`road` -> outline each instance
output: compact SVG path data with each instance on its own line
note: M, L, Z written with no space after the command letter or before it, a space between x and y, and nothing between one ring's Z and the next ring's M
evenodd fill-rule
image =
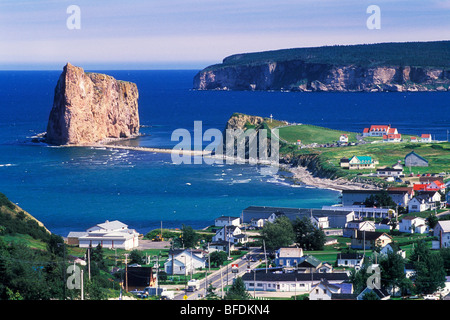
M250 258L250 260L240 258L233 261L229 264L216 271L215 271L206 278L200 280L200 290L193 292L187 292L183 291L175 296L173 300L196 300L205 296L208 288L211 283L216 289L216 294L222 297L222 286L224 287L232 284L234 278L244 275L250 267L251 270L261 263L259 260L264 260L264 254L261 249L251 249L246 256ZM231 265L237 264L238 266L237 272L233 272ZM186 295L187 299L184 299Z

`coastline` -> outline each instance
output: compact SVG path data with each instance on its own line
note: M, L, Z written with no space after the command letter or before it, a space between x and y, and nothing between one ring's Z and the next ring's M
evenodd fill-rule
M315 177L304 167L300 166L295 167L288 165L281 165L280 163L280 167L287 171L292 173L294 181L300 182L306 185L322 189L328 189L336 191L365 189L370 190L379 190L373 186L366 184L354 182L341 178L333 180L331 179Z

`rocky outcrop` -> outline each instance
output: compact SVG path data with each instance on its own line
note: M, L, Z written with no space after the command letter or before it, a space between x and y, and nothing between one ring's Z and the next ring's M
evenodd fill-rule
M49 143L59 145L87 145L111 139L136 137L139 133L138 92L136 84L115 79L109 75L94 73L87 73L81 68L68 63L64 68L55 89L53 107L50 113L45 140Z
M236 113L231 116L227 122L225 129L229 129L234 130L239 129L244 130L246 129L248 125L254 126L258 126L264 122L264 120L262 117L243 114L241 113Z
M363 67L355 65L335 65L316 63L310 63L298 60L265 63L256 65L226 65L201 71L194 77L194 89L203 90L268 90L342 92L415 91L450 91L450 71L441 68L405 66L389 66Z

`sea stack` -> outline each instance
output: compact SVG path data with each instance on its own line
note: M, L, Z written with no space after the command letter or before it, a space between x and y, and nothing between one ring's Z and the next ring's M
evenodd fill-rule
M50 113L47 129L46 140L49 144L62 145L90 145L112 139L136 137L139 133L138 90L135 83L117 80L109 75L85 72L81 67L77 67L67 63L64 67L55 89L53 107Z

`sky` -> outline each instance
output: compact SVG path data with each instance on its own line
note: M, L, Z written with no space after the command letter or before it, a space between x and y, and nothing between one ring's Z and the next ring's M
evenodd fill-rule
M0 0L0 70L60 70L68 62L89 69L201 69L212 64L219 63L227 56L238 53L315 46L389 42L450 40L450 0L271 0L108 0ZM368 28L367 22L375 13L366 9L375 4L379 9L378 29Z

